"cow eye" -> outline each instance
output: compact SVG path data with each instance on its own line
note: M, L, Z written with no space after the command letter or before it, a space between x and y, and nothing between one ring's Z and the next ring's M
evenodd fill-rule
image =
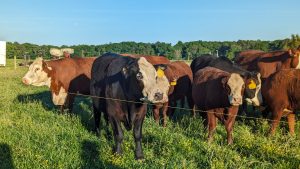
M137 79L140 80L144 77L143 76L141 72L138 72L136 76Z
M35 71L36 72L40 70L40 68L36 68Z

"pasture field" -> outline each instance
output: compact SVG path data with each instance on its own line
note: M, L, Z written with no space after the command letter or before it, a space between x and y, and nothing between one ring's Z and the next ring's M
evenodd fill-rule
M202 124L199 116L194 120L188 112L176 112L176 117L168 123L166 129L154 123L150 110L145 120L143 127L143 148L145 157L144 161L135 161L134 156L134 144L132 131L124 131L123 156L117 156L112 153L113 139L102 130L99 137L92 132L94 125L90 99L82 97L76 100L75 113L72 117L68 115L61 115L52 103L49 91L46 87L40 87L26 86L21 83L21 78L28 69L20 67L14 71L12 60L8 60L8 67L0 67L0 167L5 169L14 168L26 169L45 168L168 168L267 168L300 168L300 121L297 122L296 130L297 136L293 137L287 134L287 124L282 124L274 137L266 137L269 126L266 120L260 120L258 126L252 121L240 119L234 126L234 145L226 145L226 132L223 125L218 125L213 142L208 144L206 140L207 134Z

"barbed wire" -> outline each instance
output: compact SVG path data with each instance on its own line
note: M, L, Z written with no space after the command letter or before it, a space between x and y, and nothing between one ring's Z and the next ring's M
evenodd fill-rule
M155 106L160 103L150 103L139 101L134 101L122 99L112 98L97 96L90 95L78 93L68 92L68 94L87 97L94 98L96 98L108 100L112 100L117 101L131 103L139 104L143 104ZM196 109L185 108L179 107L170 106L166 106L166 107L180 110L191 111L199 112L206 113L210 113L222 115L226 115L223 113L222 113L214 111L208 111ZM272 122L277 120L273 120L264 118L252 117L240 115L232 115L226 114L227 117L228 116L233 116L242 118L246 119L250 119L264 121L268 121ZM278 122L281 123L288 124L288 122L279 120ZM229 107L221 107L225 109L227 108L231 108ZM162 104L161 102L160 104Z

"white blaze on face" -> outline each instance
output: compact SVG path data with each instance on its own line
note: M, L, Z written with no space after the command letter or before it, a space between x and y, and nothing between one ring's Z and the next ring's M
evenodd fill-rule
M242 99L243 101L242 94L242 89L244 85L244 81L241 76L235 73L232 73L229 78L227 84L228 85L230 89L230 93L228 97L229 101L230 104L235 106L243 104L242 103Z
M250 100L251 101L247 101L253 104L255 106L260 106L262 104L262 100L261 87L261 76L259 72L257 75L257 76L259 83L256 88L256 90L254 98L248 100Z
M23 83L29 85L38 86L42 86L46 85L46 86L50 87L51 78L47 76L49 75L43 70L43 59L41 58L37 58L30 66L28 71L22 79ZM48 68L51 70L51 69L49 66Z
M143 88L142 92L145 98L149 101L153 103L164 103L168 101L168 95L169 85L170 87L168 80L165 76L161 77L157 77L157 72L153 65L148 62L144 57L140 57L138 61L139 70L142 74L143 78L141 80L143 84ZM163 98L159 99L158 100L157 96L161 96Z
M52 100L55 106L56 105L64 105L67 97L67 93L65 89L62 87L61 86L59 91L58 94L55 94L53 91L52 96Z

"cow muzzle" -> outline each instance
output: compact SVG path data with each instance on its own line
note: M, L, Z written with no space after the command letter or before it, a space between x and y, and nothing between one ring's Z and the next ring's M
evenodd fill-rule
M230 104L234 106L238 106L242 104L242 100L244 100L240 97L233 97L229 96L229 100Z
M22 82L26 85L30 85L30 82L27 78L23 77L22 80Z

